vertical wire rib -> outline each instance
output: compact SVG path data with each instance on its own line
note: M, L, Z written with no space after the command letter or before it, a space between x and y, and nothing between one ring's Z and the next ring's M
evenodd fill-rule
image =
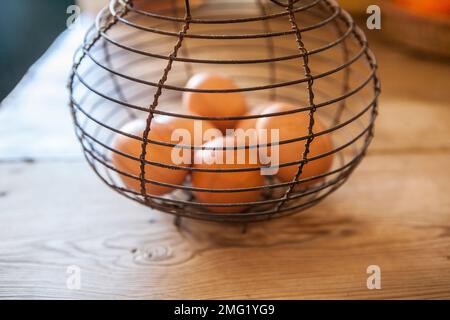
M364 54L369 65L370 69L375 71L374 74L373 79L375 98L381 93L381 83L376 73L378 66L374 56L370 51L368 42L364 35L364 34L358 26L352 29L352 34L358 43L362 47L366 47ZM366 140L366 144L370 143L374 136L374 130L375 120L378 115L378 99L374 100L371 116L371 123L369 131ZM347 12L347 16L351 19L345 19L342 14L340 16L341 20L350 28L351 24L355 25L353 20ZM334 5L328 0L323 1L329 6ZM363 158L366 154L367 148L362 155ZM340 8L340 9L342 13L342 8Z
M276 63L272 61L269 66L270 79L270 83L272 84L276 83L277 76ZM267 42L267 47L270 58L275 58L274 41L272 37L267 37L266 44ZM262 15L267 17L267 11L264 5L261 0L257 0L257 4ZM262 22L263 28L266 33L271 33L270 20L263 20ZM269 98L274 101L276 101L277 93L277 88L273 88L273 89L269 91Z
M314 134L313 129L315 121L314 119L314 115L316 111L316 106L314 102L314 93L313 88L314 82L309 65L309 54L302 39L302 35L297 24L295 15L293 11L293 0L289 0L287 9L289 13L289 19L292 28L295 32L296 41L298 45L298 48L301 52L303 56L303 66L305 77L308 79L307 83L308 97L310 107L309 118L310 119L308 127L308 137L305 144L305 148L302 157L302 161L299 165L295 176L292 182L297 181L301 175L304 167L308 161L307 157L310 151L310 146L314 138ZM285 193L281 201L277 204L276 211L278 213L287 200L297 185L293 182Z
M172 52L169 56L168 63L164 70L161 78L158 83L158 87L156 92L152 103L149 108L149 114L146 120L146 127L143 133L143 140L141 148L140 163L140 191L141 195L144 199L145 203L152 207L152 202L147 195L146 189L145 174L145 161L147 153L148 136L150 132L151 125L154 115L154 111L158 105L159 99L162 93L162 88L167 80L169 72L172 69L173 59L176 58L178 52L182 45L183 40L189 28L190 24L191 16L190 9L189 0L185 0L185 7L186 11L183 28L179 33L179 36L177 42L174 47Z
M366 47L364 54L371 70L374 70L373 82L374 92L376 98L381 92L381 83L377 75L377 71L378 67L375 57L369 48L368 42L364 34L359 27L355 27L352 32L354 37L360 46ZM374 136L375 120L378 115L378 99L375 99L373 104L371 116L371 123L369 131L365 141L366 145L370 144L370 143ZM367 149L365 149L362 157L366 156ZM344 22L349 23L347 20L342 18ZM325 0L326 3L329 4L329 0Z
M347 99L342 99L339 103L335 114L333 120L332 126L335 126L339 124L342 116L347 106ZM343 95L350 90L350 75L351 71L350 68L346 68L342 71L344 72L343 81L341 93ZM343 41L341 46L342 54L342 59L344 63L349 60L350 55L350 51L346 42L347 41ZM333 25L335 26L337 35L338 37L342 36L343 32L338 20L333 20ZM332 11L333 6L327 1L325 1L325 5L324 7ZM342 8L339 6L339 16L341 16L341 12ZM347 27L351 27L350 25Z
M185 62L183 64L187 77L190 78L193 74L193 72L191 63ZM173 12L174 16L178 18L179 10L177 0L172 0ZM181 48L181 53L187 58L189 58L189 50L185 43L185 45ZM173 24L175 31L177 30L178 24L175 20Z
M343 99L338 103L336 111L333 118L332 127L339 125L341 123L341 119L344 112L347 107L347 99ZM341 92L342 95L345 95L350 89L350 82L351 68L344 68L343 82ZM347 41L343 41L341 46L343 63L349 60L350 55L350 51L346 42ZM337 37L342 36L343 32L338 20L333 20L333 24L336 29ZM331 12L333 11L333 6L328 0L324 1L325 5L323 7L327 9ZM346 171L344 170L338 174L337 179L340 179L346 175ZM342 19L342 9L343 8L339 7L339 15L341 21ZM346 27L351 28L354 24L353 19ZM344 179L348 179L348 176ZM322 2L321 4L322 8Z
M73 104L73 100L72 99L74 91L73 84L74 86L74 79L77 71L82 62L88 53L101 37L103 33L109 30L118 22L118 18L126 15L129 11L126 5L119 11L117 16L113 16L111 20L102 27L98 28L97 32L90 42L85 42L81 48L83 49L80 56L77 61L74 62L69 78L68 86L71 99L69 104L71 109L72 118L75 123L79 123L76 116L76 109ZM81 133L80 142L85 137L84 132ZM128 0L125 1L128 3Z
M90 42L85 42L82 48L82 52L80 56L73 66L69 77L69 81L68 85L70 97L71 97L69 105L71 110L72 120L73 118L74 123L78 124L78 121L76 113L76 109L73 104L73 99L74 87L73 89L75 75L79 67L87 54L92 48L99 40L103 32L106 32L114 26L118 21L118 16L114 16L107 24L102 27L98 28L97 32ZM125 5L118 13L119 17L124 17L129 11ZM85 140L85 133L82 129L79 137L77 133L78 139L82 145ZM99 153L92 144L88 141L88 142L91 147L91 151L97 154ZM85 158L94 170L96 171L95 165L89 161L85 153ZM77 128L77 126L74 127Z
M339 7L340 13L340 19L348 28L352 28L352 34L355 39L360 46L368 48L364 52L364 56L368 62L370 69L375 71L373 78L374 88L374 94L376 98L381 92L381 85L378 77L376 73L378 67L374 57L370 52L368 41L358 31L359 29L355 24L351 16L347 14L347 19L343 16L341 7ZM365 141L365 145L368 146L373 138L374 136L374 130L375 120L378 114L378 99L375 99L372 109L371 118L371 124L367 135ZM360 161L365 156L367 152L367 148L366 147L359 157ZM328 0L324 0L324 1L328 7L332 7L334 5ZM356 165L347 176L346 181L351 173L356 169ZM350 73L350 70L346 70L349 77ZM339 118L341 115L339 113ZM342 44L345 45L345 42Z
M111 73L108 73L108 76L111 80L114 89L117 93L118 97L121 101L127 102L127 100L120 84L117 78L117 76ZM104 52L105 56L105 62L108 67L112 69L113 67L110 51L108 47L109 46L107 42L103 40L102 44L102 48ZM126 112L132 120L136 118L136 116L131 110L127 108Z

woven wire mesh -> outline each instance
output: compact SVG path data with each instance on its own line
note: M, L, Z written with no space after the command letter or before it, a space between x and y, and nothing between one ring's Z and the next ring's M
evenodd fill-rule
M365 35L354 23L352 17L331 0L278 1L274 0L230 1L194 0L172 1L170 6L156 10L149 9L139 1L111 0L109 6L99 13L95 24L87 32L83 44L75 54L73 69L70 79L70 103L76 131L89 165L106 184L123 195L145 205L177 216L208 220L236 222L253 222L291 214L315 205L337 189L344 183L363 158L372 139L380 85L376 72L376 60L369 48ZM183 92L224 93L241 91L252 105L273 101L287 101L297 107L288 113L306 112L309 117L308 135L282 141L280 145L304 141L305 149L296 162L280 164L280 166L298 165L296 177L288 183L269 177L264 186L238 189L209 189L195 188L187 181L179 186L146 179L145 172L150 165L191 172L206 170L192 167L180 167L148 161L146 155L148 145L153 144L176 148L178 144L152 140L148 138L155 115L205 120L237 120L280 116L276 114L224 117L208 117L185 114L178 109ZM119 129L126 123L135 118L146 119L146 129L141 137L130 136L143 144L140 158L122 154L140 164L141 174L137 176L121 171L111 163L111 154L122 152L113 148L112 141L116 135L128 135ZM210 206L241 207L244 203L199 203L192 192L244 192L250 190L261 190L262 200L245 203L246 210L218 214L207 210ZM214 90L186 88L185 84L193 74L206 71L218 72L229 75L238 84L239 88ZM320 176L302 178L304 164L334 154L333 168ZM331 135L334 149L328 153L308 158L309 145L320 135ZM148 184L174 187L175 192L162 196L151 195L145 191ZM140 181L140 191L127 188L120 179L120 175ZM320 178L321 182L305 189L294 188L297 184ZM327 129L314 133L314 121L319 117ZM258 170L258 167L228 170L243 171ZM220 172L224 169L209 169ZM195 150L197 146L187 146Z

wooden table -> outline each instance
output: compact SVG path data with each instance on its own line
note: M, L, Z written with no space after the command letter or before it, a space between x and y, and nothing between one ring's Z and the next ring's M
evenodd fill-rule
M79 35L73 32L62 35L47 53L30 71L18 87L1 105L0 116L0 298L149 298L153 299L192 298L450 298L450 115L449 64L407 55L376 41L371 44L378 57L383 88L375 140L366 159L345 186L321 204L301 214L267 223L252 225L244 235L238 226L227 226L183 220L178 230L169 216L152 211L117 195L100 182L87 166L74 135L67 103L66 78L74 48L79 42ZM366 285L367 269L371 264L381 267L381 290L369 290ZM71 265L81 270L80 290L67 285Z

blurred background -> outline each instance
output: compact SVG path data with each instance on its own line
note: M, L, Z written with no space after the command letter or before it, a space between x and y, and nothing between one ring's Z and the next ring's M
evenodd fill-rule
M2 6L0 14L0 71L0 102L9 93L20 80L32 63L41 56L58 35L66 28L66 10L69 5L73 4L74 0L42 0L38 1L28 0L17 0L13 1L9 1L7 5Z

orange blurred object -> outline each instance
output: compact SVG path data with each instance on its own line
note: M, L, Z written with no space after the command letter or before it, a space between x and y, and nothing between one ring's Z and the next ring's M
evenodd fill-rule
M419 15L449 17L450 15L450 0L395 0L395 3L406 9Z

